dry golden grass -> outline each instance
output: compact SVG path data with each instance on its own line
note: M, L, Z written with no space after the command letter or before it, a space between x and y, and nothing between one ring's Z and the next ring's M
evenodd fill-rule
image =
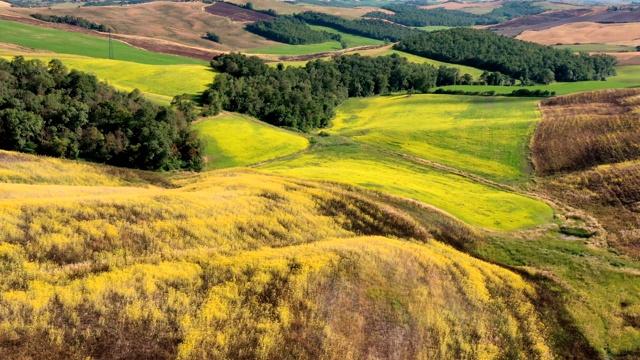
M536 31L525 31L516 37L517 39L539 43L545 45L568 44L614 43L618 45L627 45L631 46L637 43L638 35L640 32L640 23L605 24L589 22L576 22L555 27L546 30Z
M210 358L245 359L476 358L511 358L552 359L550 335L536 309L537 290L515 273L471 257L432 239L445 232L473 238L474 231L435 210L381 194L332 184L298 180L246 170L164 175L164 183L153 182L158 175L131 170L118 173L110 168L1 151L4 178L0 185L0 316L0 358L35 358L46 352L48 359L113 358L193 359Z
M243 29L245 24L234 23L226 18L212 15L203 10L204 4L200 3L152 2L144 4L125 6L95 7L38 9L37 13L79 16L94 22L106 25L115 28L118 34L138 36L165 40L193 46L222 51L270 46L276 43L250 33ZM200 38L209 30L220 36L222 45ZM12 12L28 16L34 9L11 9Z
M537 173L547 175L562 171L581 170L601 164L622 162L640 157L640 120L637 115L640 110L640 89L624 89L582 93L547 99L541 102L542 120L536 129L531 147L533 160Z
M541 103L543 118L536 130L531 145L533 160L538 174L548 176L540 182L541 190L578 208L585 209L597 216L609 232L608 243L636 257L640 257L640 167L638 161L640 157L640 89L627 89L585 93L547 99Z

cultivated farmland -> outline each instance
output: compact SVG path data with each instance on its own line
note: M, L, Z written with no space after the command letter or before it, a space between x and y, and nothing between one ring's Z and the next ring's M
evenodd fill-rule
M539 43L545 45L570 44L614 43L618 45L631 45L640 44L638 36L640 32L640 22L613 24L604 24L592 22L576 22L559 26L544 30L536 31L526 31L516 37L519 39Z
M0 31L2 35L2 41L30 48L44 50L64 54L70 54L105 59L109 59L109 40L84 34L66 32L62 30L43 28L4 20L0 20ZM113 44L115 59L125 61L136 62L144 64L155 65L195 64L202 65L206 63L202 61L184 57L154 53L133 47L116 40Z
M357 141L412 155L501 181L513 181L527 179L529 171L527 143L534 126L540 118L536 100L521 98L475 97L442 95L416 95L409 97L404 95L362 99L350 99L339 108L331 132L352 138Z
M240 7L226 2L219 1L210 6L205 7L205 11L211 14L227 18L234 22L244 22L251 23L263 20L268 20L273 19L273 16Z

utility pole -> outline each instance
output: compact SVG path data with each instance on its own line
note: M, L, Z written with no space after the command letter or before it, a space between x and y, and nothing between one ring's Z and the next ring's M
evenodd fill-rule
M114 53L112 39L112 28L109 28L109 59L113 60L114 58Z

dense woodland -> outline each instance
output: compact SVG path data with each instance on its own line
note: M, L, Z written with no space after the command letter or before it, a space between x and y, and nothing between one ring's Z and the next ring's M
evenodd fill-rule
M295 17L311 25L326 26L345 33L367 37L380 40L398 41L411 34L420 33L421 31L409 28L382 20L376 19L368 19L348 20L337 16L313 12L305 12L295 15Z
M223 109L251 115L271 124L305 130L327 126L334 115L334 108L349 97L364 97L400 91L418 92L427 93L433 86L460 83L469 76L460 76L459 70L442 67L437 69L427 64L414 64L396 54L382 57L365 57L358 55L337 56L328 61L318 60L309 62L304 68L279 66L275 69L266 65L258 58L233 53L220 55L211 60L211 65L219 74L202 96L203 103L211 108L211 112L215 113Z
M38 60L27 60L17 56L10 62L0 58L0 148L5 149L72 159L81 159L119 166L153 170L166 170L179 169L200 170L203 164L199 141L189 129L189 124L195 117L192 104L179 97L174 100L172 107L159 106L144 99L138 90L128 93L118 91L104 83L98 81L95 76L74 70L70 71L58 60L51 60L48 65Z
M501 82L513 82L514 78L521 80L523 84L536 83L547 84L553 81L569 81L603 80L610 76L615 75L616 58L606 55L600 55L574 54L568 50L560 50L545 46L504 37L488 31L465 28L450 29L408 36L394 47L398 50L446 62L471 66L501 74Z
M324 31L317 31L310 28L304 21L293 16L288 16L279 16L273 19L256 22L247 26L246 30L271 40L293 45L297 45L321 43L334 40L337 41L342 41L340 34L334 34Z
M50 15L36 13L29 15L36 19L48 22L57 23L62 23L102 32L108 32L108 27L102 24L95 23L83 18L69 15L64 16Z
M364 15L366 17L382 19L403 25L420 27L425 26L466 26L495 24L521 16L542 13L544 9L530 2L513 1L504 3L501 7L497 8L486 14L472 14L464 11L441 9L432 9L430 10L422 9L414 5L400 4L393 4L385 6L382 8L393 12L395 14L390 14L378 11L370 12Z

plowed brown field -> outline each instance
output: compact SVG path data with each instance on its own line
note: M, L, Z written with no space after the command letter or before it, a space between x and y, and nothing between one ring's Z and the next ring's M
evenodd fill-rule
M255 11L246 9L229 3L219 1L212 5L205 7L205 11L211 14L227 18L234 22L255 22L263 20L268 20L275 17Z
M592 22L577 22L555 27L550 29L538 31L526 31L517 37L517 39L535 42L546 45L565 44L615 43L619 45L632 45L636 43L640 40L640 23L607 24L603 24Z

